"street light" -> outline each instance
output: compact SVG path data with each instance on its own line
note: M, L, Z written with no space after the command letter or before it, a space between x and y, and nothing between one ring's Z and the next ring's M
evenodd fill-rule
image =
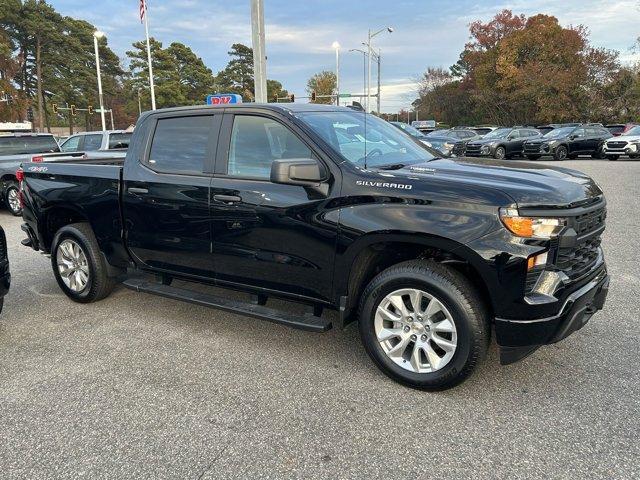
M370 95L371 73L371 62L372 46L371 44L372 38L383 32L393 33L394 30L393 27L387 27L372 33L370 28L368 34L368 40L366 44L368 51L368 72L367 91L367 95L366 108L367 114L370 110Z
M102 38L105 36L104 32L99 31L95 31L93 35L94 39L94 47L95 51L96 63L98 86L99 100L101 116L102 130L105 131L106 129L106 125L104 108L102 87L100 66L98 44L98 39Z
M361 49L350 49L349 52L359 52L363 54L363 93L366 93L366 72L367 52Z
M339 94L340 90L339 85L339 52L341 47L338 41L334 41L332 44L332 48L335 49L336 59L336 105L339 105Z

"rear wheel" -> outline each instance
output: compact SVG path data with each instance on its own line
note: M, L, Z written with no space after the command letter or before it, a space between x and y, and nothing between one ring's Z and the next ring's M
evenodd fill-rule
M79 303L88 303L100 300L109 295L116 284L116 280L108 276L106 262L103 257L94 234L90 226L84 222L63 227L56 234L52 244L51 255L52 265L56 279L60 287L69 298Z
M22 216L22 208L21 204L18 184L14 182L10 182L5 191L5 199L4 197L5 204L10 213L15 216Z
M376 365L388 376L398 382L411 387L426 390L443 390L457 385L470 375L486 354L490 333L486 311L476 291L466 278L454 269L429 261L408 261L389 268L374 278L364 291L360 305L359 331L365 348Z
M619 155L609 155L607 156L608 160L613 161L615 161L619 159Z
M568 151L566 146L562 145L557 147L554 153L554 159L560 161L564 160L566 159L568 155Z

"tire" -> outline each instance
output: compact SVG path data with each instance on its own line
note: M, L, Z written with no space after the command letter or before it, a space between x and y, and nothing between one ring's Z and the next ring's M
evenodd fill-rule
M19 185L15 182L10 182L5 190L4 199L5 204L8 210L12 215L17 216L22 216L22 207L19 200Z
M527 158L530 160L537 160L541 158L541 155L527 155Z
M553 155L554 159L558 161L562 161L566 159L568 156L568 151L566 146L562 145L561 145L556 148L556 149Z
M619 155L608 155L607 158L610 161L615 161L619 159L620 158Z
M601 149L599 147L599 149L592 153L591 157L594 159L603 159L604 157L604 155Z
M501 160L506 158L507 156L505 147L501 146L498 146L495 151L493 156L494 156L495 159L499 159Z
M375 277L365 289L361 297L359 313L359 328L361 339L368 354L381 371L394 380L404 385L417 389L433 391L448 389L464 381L486 356L490 337L490 330L487 312L476 290L464 276L452 268L431 261L415 260L398 264L387 269ZM388 295L408 290L421 292L421 306L428 302L426 308L413 309L413 323L395 323L383 319L379 307L386 313L391 306ZM455 327L453 333L436 333L442 330L446 320ZM377 335L393 330L395 336L381 341ZM434 300L443 308L429 315L430 306ZM443 340L449 344L446 351L439 347ZM415 314L416 310L423 313L424 317ZM407 313L412 311L405 305ZM435 319L434 324L428 319Z
M76 223L61 228L56 234L52 242L51 255L52 266L56 280L61 289L71 300L81 303L89 303L101 300L109 295L117 283L115 278L109 277L106 262L101 252L92 229L87 223ZM60 270L71 263L74 270L67 278L71 285L65 282ZM75 255L70 252L76 253L78 248L83 255ZM84 288L80 288L84 277L86 277Z

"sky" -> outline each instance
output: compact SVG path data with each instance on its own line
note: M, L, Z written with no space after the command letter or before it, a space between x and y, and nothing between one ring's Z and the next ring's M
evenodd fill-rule
M542 13L556 16L563 25L585 25L589 30L592 45L620 51L621 61L630 62L638 60L631 49L640 32L637 20L640 13L640 0L513 0L507 1L445 0L264 0L267 62L267 77L281 81L285 88L299 96L304 96L307 79L321 70L335 70L335 52L331 46L336 40L340 45L340 91L344 93L363 93L363 54L348 50L362 47L362 42L366 41L368 29L377 30L390 26L395 30L391 34L384 32L374 38L373 46L382 50L382 112L396 112L402 108L407 108L416 97L416 81L428 66L447 67L456 62L469 35L468 24L476 19L487 21L504 8L527 15ZM250 0L148 0L150 34L166 45L178 41L190 46L215 73L224 68L229 59L227 52L232 43L251 45ZM48 0L60 13L89 21L107 34L109 45L122 59L133 42L144 38L144 28L138 17L139 0ZM376 85L374 68L372 85Z

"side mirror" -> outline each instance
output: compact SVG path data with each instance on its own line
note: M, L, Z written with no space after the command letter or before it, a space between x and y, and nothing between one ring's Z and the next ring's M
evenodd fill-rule
M326 196L328 192L328 185L322 181L328 176L325 167L318 160L312 159L282 159L273 161L271 168L270 179L272 183L302 186L307 187Z
M569 140L575 140L577 138L576 135L570 135L569 138Z

